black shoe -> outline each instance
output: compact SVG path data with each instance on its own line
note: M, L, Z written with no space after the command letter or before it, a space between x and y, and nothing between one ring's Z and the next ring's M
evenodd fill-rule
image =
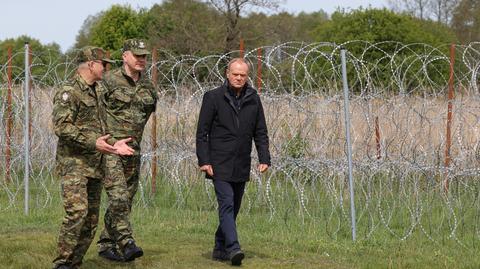
M221 261L225 261L229 260L229 258L226 252L227 251L221 250L216 250L214 249L212 253L212 259L214 260Z
M135 242L134 241L130 241L130 242L126 244L123 250L124 255L123 255L126 262L127 260L127 262L135 260L135 259L140 257L143 256L143 251L140 247L136 246Z
M103 251L99 252L99 256L106 259L113 261L119 262L123 262L124 261L124 257L118 252L116 248L110 248Z
M229 258L231 262L232 265L236 266L240 266L242 263L243 258L244 260L245 255L240 249L238 250L236 250L230 253Z

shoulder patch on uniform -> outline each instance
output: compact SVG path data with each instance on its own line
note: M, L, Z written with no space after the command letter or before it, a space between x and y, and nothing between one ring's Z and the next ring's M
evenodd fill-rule
M66 100L67 102L69 98L69 94L66 92L64 92L61 97L62 97L62 100L66 102Z

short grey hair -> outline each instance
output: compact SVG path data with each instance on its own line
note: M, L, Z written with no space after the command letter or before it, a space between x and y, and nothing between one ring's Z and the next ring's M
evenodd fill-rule
M78 64L78 69L84 69L88 68L88 65L90 61L86 61L88 62L83 62Z
M234 58L229 61L227 66L227 70L229 70L232 64L235 63L243 63L247 65L248 69L249 72L251 68L249 61L248 63L244 58Z

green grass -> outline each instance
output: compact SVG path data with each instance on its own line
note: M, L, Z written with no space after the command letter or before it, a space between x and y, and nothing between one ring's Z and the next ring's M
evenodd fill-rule
M323 187L314 182L306 183L305 195L310 216L301 211L296 192L291 183L280 181L272 183L272 197L276 210L273 216L264 193L264 187L250 182L238 221L239 238L246 255L242 268L479 268L480 262L478 255L478 237L472 236L476 226L477 214L467 204L477 203L471 191L459 192L458 197L451 202L459 221L457 236L464 246L448 237L449 220L445 215L441 199L432 192L427 192L420 197L406 196L392 192L381 201L386 215L388 208L395 208L390 225L392 231L400 235L405 232L409 209L404 207L421 199L431 212L422 221L425 227L434 227L432 235L435 242L430 241L420 229L414 229L406 240L401 240L379 225L379 214L374 205L368 207L360 187L358 191L358 240L354 243L351 239L349 222L342 210L348 215L348 199L343 206L329 204L331 199ZM145 256L132 263L127 264L111 263L103 260L97 256L95 243L91 246L84 260L84 268L231 268L227 263L215 262L210 259L210 252L213 246L213 235L218 221L214 202L207 196L207 190L214 194L209 185L198 182L185 182L177 186L160 182L157 195L148 195L148 185L143 194L139 192L132 216L136 241L144 248ZM23 215L23 192L18 190L14 204L8 208L9 200L4 191L0 191L0 268L50 268L55 252L56 238L63 214L59 192L58 182L53 179L44 187L32 181L31 210L28 216ZM462 201L463 207L454 206L457 201ZM367 236L372 227L376 227L375 232ZM460 215L462 209L467 211ZM427 226L429 220L433 225Z

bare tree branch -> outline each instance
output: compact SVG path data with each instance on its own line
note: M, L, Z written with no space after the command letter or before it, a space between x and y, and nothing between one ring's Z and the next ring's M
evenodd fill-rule
M410 14L421 19L433 19L440 23L450 24L453 14L454 8L459 5L460 0L388 0L389 5L392 10L396 12L405 12Z
M226 34L225 39L225 52L229 52L238 48L238 39L240 35L239 24L239 20L242 14L246 12L250 9L257 8L261 8L269 10L275 10L279 8L280 4L284 3L284 0L207 0L208 4L209 3L223 15L225 19L225 30Z

